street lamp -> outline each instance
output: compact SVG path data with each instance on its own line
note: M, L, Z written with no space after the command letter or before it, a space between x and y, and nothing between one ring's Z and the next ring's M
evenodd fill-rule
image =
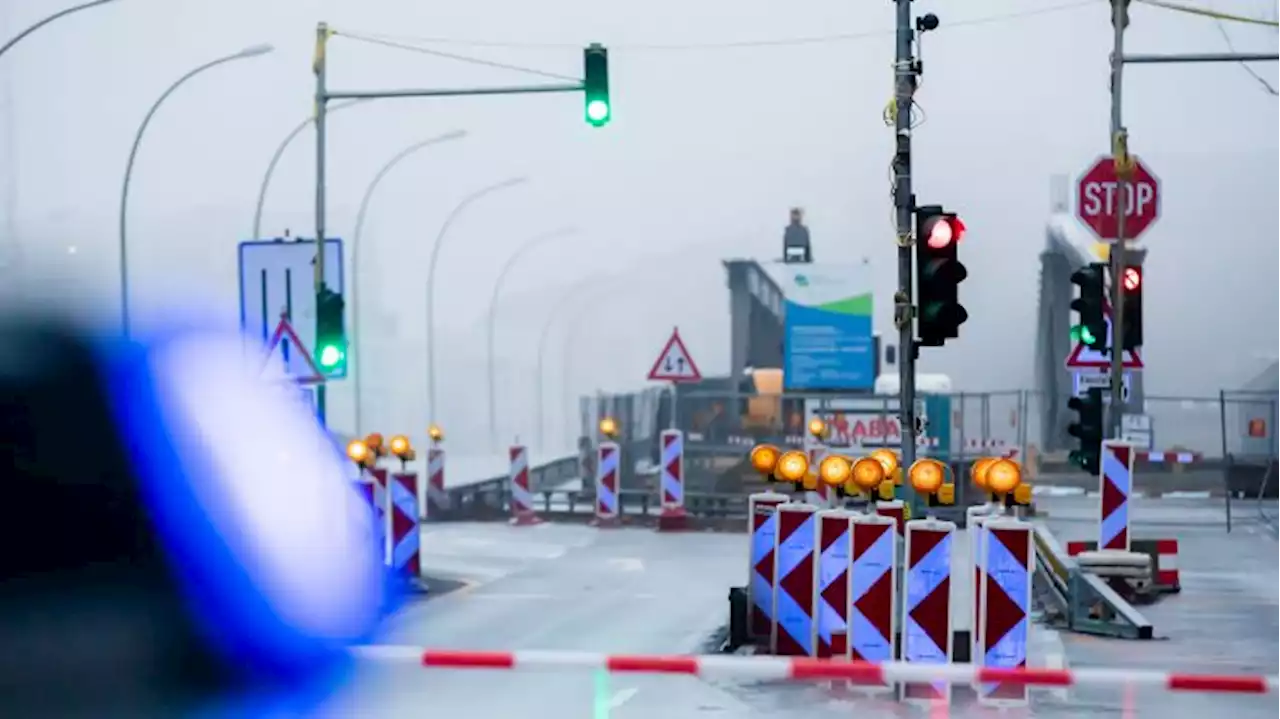
M129 336L127 240L127 213L129 189L136 156L147 127L155 114L167 98L189 79L209 69L231 61L255 57L272 52L274 48L267 43L248 47L236 53L218 58L197 67L182 76L164 91L147 112L135 136L123 176L119 217L119 262L121 301L121 318L123 334Z
M83 10L106 4L116 0L93 0L60 11L48 16L25 29L0 46L0 56L2 56L20 41L41 28L61 18Z
M463 198L454 208L446 218L435 239L428 265L427 278L426 310L427 318L426 328L427 350L428 412L432 421L438 421L436 414L438 410L436 402L434 320L435 313L434 290L435 284L434 280L439 254L445 237L451 225L467 207L486 196L501 190L510 188L526 183L529 179L525 177L514 177L495 184L484 187Z
M498 434L496 416L496 369L495 346L495 322L498 302L506 277L522 257L535 248L552 240L576 234L578 230L573 227L565 227L530 238L523 243L509 258L502 268L495 283L489 307L487 323L487 351L488 373L489 425L491 446L496 448L498 441Z
M537 363L535 383L535 394L537 417L537 447L544 450L545 428L546 423L544 374L547 346L552 328L560 314L579 298L580 291L596 283L607 283L611 280L618 279L617 276L590 277L573 285L552 309L542 330L537 347Z
M389 159L375 175L367 187L360 204L352 239L352 272L351 311L353 323L351 335L352 341L352 354L359 358L352 366L355 398L355 428L358 435L362 430L362 404L361 397L363 356L360 351L360 328L359 313L361 305L358 301L360 284L359 258L361 253L363 228L369 204L375 191L385 176L403 160L423 149L440 143L463 138L467 133L463 130L456 130L409 145Z
M265 171L258 194L253 223L253 231L251 239L257 240L262 238L260 228L267 191L277 166L284 153L291 144L304 130L316 122L313 114L300 123L287 134L276 149ZM327 110L327 114L370 101L367 99L356 99L333 104Z

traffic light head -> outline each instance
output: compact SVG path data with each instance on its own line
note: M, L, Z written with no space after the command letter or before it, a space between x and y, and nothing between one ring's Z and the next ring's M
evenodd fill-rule
M346 376L347 354L347 346L344 323L344 301L342 296L326 288L321 290L317 297L317 321L316 344L314 357L317 368L325 377L342 377Z
M608 50L602 46L594 43L584 49L584 102L585 118L588 124L597 127L607 124L611 118L611 108L609 90L608 65Z
M1132 350L1143 345L1143 292L1144 278L1142 268L1138 266L1128 266L1125 270L1122 286L1124 296L1122 308L1122 343L1125 350Z
M1072 326L1072 339L1080 342L1091 349L1105 347L1107 339L1106 319L1104 314L1105 294L1104 264L1094 263L1080 269L1071 275L1071 282L1080 287L1079 296L1070 303L1070 309L1079 314L1079 321Z
M957 215L946 211L940 206L921 206L916 211L916 279L918 310L918 336L920 344L926 346L942 346L947 339L958 337L959 328L968 318L967 312L958 299L958 285L967 278L967 269L958 259L958 246L965 233L965 225Z
M1078 448L1069 453L1070 461L1095 476L1100 470L1101 444L1103 437L1103 402L1101 389L1091 389L1083 396L1069 399L1067 405L1069 409L1077 414L1076 421L1068 426L1067 432L1078 440Z

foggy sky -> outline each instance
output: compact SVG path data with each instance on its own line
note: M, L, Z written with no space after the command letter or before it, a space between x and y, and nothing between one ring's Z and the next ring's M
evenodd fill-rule
M3 258L10 269L37 264L54 269L50 285L72 295L116 297L119 184L132 137L148 107L171 82L196 65L255 43L272 42L274 54L224 65L193 80L169 99L148 130L136 167L129 214L131 273L136 302L180 298L236 314L236 243L249 237L258 185L274 147L310 112L315 21L349 32L541 45L534 47L435 45L442 50L578 77L584 43L608 45L615 119L600 130L584 124L580 95L379 101L335 114L329 126L329 234L349 238L360 197L380 166L408 144L459 128L469 137L424 150L387 176L370 208L361 256L368 429L423 435L427 420L424 373L425 266L435 234L455 203L478 188L517 175L531 181L478 202L452 226L442 253L437 287L442 407L435 415L461 453L485 445L484 317L500 266L529 237L572 224L582 232L532 251L511 274L497 324L503 438L533 435L535 347L553 305L566 308L553 323L544 379L553 440L561 435L565 337L575 339L569 374L573 393L636 389L672 327L678 325L703 372L721 374L728 365L728 301L721 258L777 256L788 207L804 206L819 261L871 261L878 269L877 330L888 331L894 267L888 172L892 138L880 115L891 91L891 3L756 0L624 3L488 0L443 4L392 0L124 0L49 25L0 59L0 158L5 191ZM1108 147L1107 56L1112 42L1106 3L1039 0L919 1L916 12L937 12L943 27L924 38L921 104L928 118L916 133L916 199L959 210L970 229L961 255L971 274L961 293L970 316L958 340L923 354L922 371L948 373L962 390L1031 388L1038 277L1051 173L1077 174ZM1202 395L1242 383L1277 346L1277 101L1238 65L1132 67L1127 71L1125 113L1134 148L1163 180L1163 217L1147 235L1146 386L1148 393ZM329 53L332 90L552 83L543 78L336 38ZM285 155L268 196L263 230L313 236L314 139L308 131ZM1214 21L1136 5L1127 39L1131 52L1225 52L1226 42ZM63 0L17 0L0 4L0 37L67 5ZM1228 25L1235 50L1276 51L1275 28ZM1218 0L1213 7L1275 18L1274 6L1258 0ZM673 48L838 34L855 37L799 44ZM332 424L350 428L350 382L334 389ZM1276 65L1259 64L1258 74L1275 85Z

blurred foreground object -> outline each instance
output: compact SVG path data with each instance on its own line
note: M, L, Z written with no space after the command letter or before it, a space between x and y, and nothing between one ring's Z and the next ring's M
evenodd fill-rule
M46 314L0 317L0 451L8 468L0 526L0 717L171 717L199 711L254 716L283 711L298 715L329 691L346 667L346 645L367 639L390 604L369 518L351 487L340 451L284 387L252 376L239 337L184 331L141 342L104 338L64 318Z

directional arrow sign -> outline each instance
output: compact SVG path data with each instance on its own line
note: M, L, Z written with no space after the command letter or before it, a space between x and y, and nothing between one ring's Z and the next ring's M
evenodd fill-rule
M680 337L677 328L673 332L648 375L648 379L653 380L680 382L696 382L701 380L701 374Z

